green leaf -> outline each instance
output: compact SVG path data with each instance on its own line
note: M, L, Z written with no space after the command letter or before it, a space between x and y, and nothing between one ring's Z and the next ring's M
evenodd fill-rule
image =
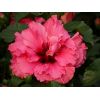
M45 12L31 12L31 14L33 14L35 16L39 16L43 14Z
M80 21L73 21L69 23L64 25L64 26L67 30L71 32L77 29L78 26L80 26Z
M10 25L4 30L0 33L0 36L3 38L5 42L9 43L13 41L14 40L14 36L15 32L17 32L21 31L26 28L27 28L27 25L23 25L18 23L14 23L16 24Z
M18 86L24 81L22 80L21 79L14 76L9 80L9 85L12 86Z
M89 51L87 55L90 57L99 56L100 56L100 43L95 43L95 44Z
M100 58L97 59L92 63L89 65L85 71L82 82L84 86L90 86L94 85L98 82L100 81Z
M15 21L17 21L17 22L21 19L27 16L28 14L28 12L16 12L15 15Z
M48 83L48 86L53 87L62 87L64 86L60 84L60 83L52 81L53 82Z
M66 29L70 32L73 33L71 32L77 31L81 33L82 36L83 34L84 40L84 41L89 43L93 44L93 32L91 28L86 24L82 21L73 21L69 23L64 25L65 29Z
M27 77L23 80L27 83L31 83L32 81L32 76L29 76Z

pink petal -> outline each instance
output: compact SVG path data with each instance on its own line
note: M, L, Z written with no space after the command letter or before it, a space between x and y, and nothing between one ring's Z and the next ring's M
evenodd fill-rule
M41 23L45 22L45 19L41 17L35 17L35 21L39 23Z
M70 64L75 65L76 62L74 61L76 60L74 56L75 52L71 49L65 48L61 50L62 51L58 53L55 57L56 61L62 66L66 66L66 64Z
M66 74L64 75L62 75L62 77L56 80L58 82L62 84L68 83L72 78L73 78L75 70L75 67L68 66L70 67L66 67Z
M69 38L70 37L67 31L63 28L63 24L60 24L62 23L58 20L56 15L52 15L54 16L50 16L52 17L48 19L44 25L46 29L46 31L47 31L49 36L54 35L59 37L63 36L63 39Z
M53 63L55 64L50 64L50 66L48 67L50 67L48 71L49 74L55 81L58 77L59 79L64 73L65 75L65 71L63 67L64 66L61 66L57 63Z
M21 78L24 78L28 76L33 74L34 68L34 64L27 62L27 60L25 58L21 57L18 58L14 59L16 58L12 59L12 61L11 68L14 75L15 75Z
M77 68L81 66L84 62L86 58L86 52L87 48L85 44L83 42L80 47L78 49L76 53L77 56L78 54L78 58L76 62L76 66L75 67Z
M81 44L83 40L83 38L80 34L79 36L79 32L77 32L72 38L72 39L76 45L77 46Z
M22 53L24 53L26 49L26 47L23 43L21 34L17 32L15 33L16 39L15 37L15 42L9 45L8 50L10 50L13 54L18 56L19 55Z
M72 39L76 46L77 50L76 51L76 55L75 55L77 59L76 62L76 66L74 67L80 67L84 62L86 58L86 54L87 48L85 44L83 43L83 39L81 35L80 36L78 31L72 38Z
M48 42L49 46L49 50L47 51L47 55L49 55L53 56L53 55L57 50L59 48L58 45L59 47L58 41L58 37L54 36L51 36L51 38L50 36Z
M49 65L47 64L40 64L42 63L39 64L38 62L37 66L35 66L34 70L34 74L38 81L39 79L40 82L53 80L50 75L47 74L48 72Z
M43 42L47 42L47 33L44 26L39 23L37 23L33 21L33 23L32 21L29 25L29 28L32 30L34 38L38 40L40 42L38 43Z

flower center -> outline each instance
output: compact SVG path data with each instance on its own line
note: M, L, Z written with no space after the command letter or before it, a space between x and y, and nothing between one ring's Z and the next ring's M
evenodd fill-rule
M38 54L39 57L40 55L40 60L38 60L42 63L54 63L55 62L54 55L52 56L46 54L47 50L48 52L49 47L50 46L46 45L42 47L44 48L36 54Z
M43 56L40 58L40 62L43 63L54 63L55 61L54 57L50 56Z

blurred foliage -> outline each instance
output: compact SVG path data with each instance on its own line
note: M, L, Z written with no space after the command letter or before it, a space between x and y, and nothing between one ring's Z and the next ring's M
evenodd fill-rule
M86 24L85 25L84 21L73 21L65 25L65 27L68 31L72 33L76 32L80 32L81 34L82 36L83 34L84 41L89 43L93 44L93 32L91 28Z
M0 37L4 39L5 42L9 43L13 41L14 39L14 33L17 32L18 32L28 27L26 26L28 25L22 25L18 23L16 23L13 25L14 24L9 25L6 29L1 32L0 33Z
M83 78L83 85L86 86L90 86L94 85L100 81L100 58L97 59L96 59L86 68Z
M85 63L81 67L77 69L73 78L70 82L64 85L62 85L56 82L44 83L42 83L38 81L33 77L30 76L25 79L21 79L14 76L13 76L9 67L10 63L11 56L8 50L7 50L9 43L13 42L14 40L14 34L15 32L19 32L24 29L27 28L27 25L21 24L18 22L23 18L30 18L34 20L35 17L42 17L45 19L47 19L52 15L56 14L60 20L60 17L65 13L61 12L26 12L18 13L20 12L14 13L13 14L13 18L14 22L15 23L11 24L11 17L12 13L6 13L6 11L2 17L0 17L0 86L10 86L17 87L15 86L26 87L32 86L35 87L37 86L42 87L63 87L67 86L74 87L79 86L77 87L84 86L100 86L100 13L75 13L75 16L73 20L65 24L64 25L65 29L67 29L71 35L74 35L78 30L83 36L84 40L86 43L88 47L87 59L86 59Z

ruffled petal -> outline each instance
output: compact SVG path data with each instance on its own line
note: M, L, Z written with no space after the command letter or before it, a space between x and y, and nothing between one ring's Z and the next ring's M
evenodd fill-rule
M54 36L52 35L60 37L61 39L61 37L66 40L66 39L70 37L67 31L63 28L63 24L60 23L62 22L58 20L56 15L52 15L54 16L50 16L52 17L48 19L44 25L49 36Z
M76 52L71 49L67 48L63 48L55 57L56 61L62 66L66 66L68 64L72 64L74 66L76 62L76 60L74 56L75 53Z
M62 77L56 80L58 82L62 84L66 84L67 83L73 78L75 70L75 67L70 66L66 67L68 66L65 67L66 71L66 74L62 75Z
M27 61L24 57L21 57L17 58L12 59L11 63L12 61L11 67L13 74L21 78L24 78L28 76L33 74L34 70L34 66L36 66L32 63L27 62Z
M87 47L86 46L84 42L83 44L83 38L80 34L79 36L79 32L77 32L72 38L72 39L76 46L77 50L76 51L76 55L75 53L76 58L77 58L75 67L80 67L84 62L86 58Z

